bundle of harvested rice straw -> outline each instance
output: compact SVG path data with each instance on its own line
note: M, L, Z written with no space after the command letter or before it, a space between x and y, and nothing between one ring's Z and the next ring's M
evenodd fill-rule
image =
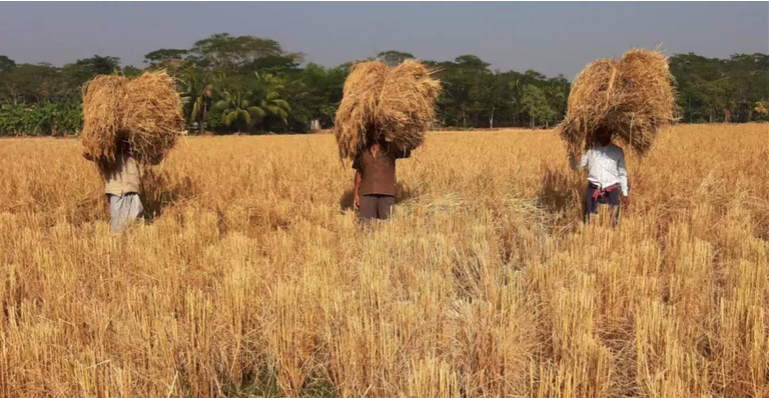
M593 135L599 129L606 128L612 131L619 144L628 147L640 155L644 155L651 147L660 129L673 121L675 112L675 93L672 86L673 78L669 70L667 59L658 50L632 49L625 53L619 61L612 59L600 59L590 64L579 74L571 88L566 118L559 127L561 137L567 145L570 155L577 156L585 149L591 146L594 140Z
M154 164L159 162L175 144L178 136L184 128L181 98L175 88L175 80L164 71L147 72L132 81L120 76L98 76L84 86L83 106L84 122L81 137L86 157L96 160L103 164L109 164L115 161L116 151L120 141L129 142L132 153L139 162L147 164Z
M413 60L406 60L401 64L392 68L379 61L368 61L355 64L344 85L342 101L335 117L335 133L341 157L351 159L372 140L385 140L401 150L412 150L420 146L424 141L424 133L431 127L435 117L435 102L441 90L440 81L432 77L433 72L421 63Z

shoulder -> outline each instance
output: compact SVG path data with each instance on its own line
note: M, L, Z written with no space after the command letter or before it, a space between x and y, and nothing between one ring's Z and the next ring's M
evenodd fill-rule
M136 158L132 155L126 154L124 154L121 158L122 163L126 165L131 167L136 166L137 162Z
M622 148L622 147L612 144L610 145L612 145L610 149L609 156L610 156L615 159L620 160L626 159L625 158L625 152Z
M394 145L391 145L388 149L388 153L392 158L397 159L407 158L410 157L410 150L405 150L401 149Z
M362 167L362 160L361 162L362 155L362 151L358 151L354 157L353 159L352 168L357 170L360 171Z

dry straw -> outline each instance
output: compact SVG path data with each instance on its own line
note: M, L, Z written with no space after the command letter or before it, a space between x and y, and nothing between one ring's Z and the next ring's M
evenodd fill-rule
M85 156L95 160L100 159L112 162L115 158L116 141L125 138L119 136L124 133L119 116L122 112L121 107L125 102L127 78L120 76L97 76L83 87L83 113L84 119L81 137Z
M600 59L590 64L579 74L572 87L569 98L567 115L560 127L561 136L568 146L570 154L575 155L592 144L594 132L601 128L607 128L614 132L620 144L630 148L640 155L644 155L651 147L660 129L674 120L675 94L672 86L673 78L669 71L667 59L659 51L642 49L631 49L624 54L620 61L609 59Z
M426 180L390 220L363 234L351 214L339 215L338 200L349 185L349 170L333 166L327 154L337 146L329 136L192 138L146 180L161 189L145 191L142 201L152 215L152 202L164 204L161 216L118 237L109 233L106 204L95 171L72 159L80 149L62 140L2 140L0 153L0 397L160 397L270 397L465 398L549 397L572 398L769 398L769 169L769 124L747 123L723 125L686 125L659 136L670 144L648 154L643 175L634 182L640 192L616 229L594 223L578 226L580 176L563 172L561 140L551 132L536 134L520 131L444 134L427 138L431 149L420 154L422 161L400 164L402 181L411 186ZM639 159L628 157L631 170Z
M184 127L181 99L175 88L175 80L164 71L146 72L137 79L129 80L121 76L98 76L84 86L84 124L81 136L85 155L89 158L108 164L114 162L118 141L129 141L132 152L140 162L153 164L159 162L175 144L177 137Z
M138 78L127 83L126 88L128 101L125 105L122 115L122 124L129 133L129 140L133 152L140 155L148 163L158 163L175 144L178 136L184 128L184 122L181 99L175 88L175 80L163 71L146 73Z
M401 150L411 150L420 146L424 140L424 132L430 128L435 118L435 101L441 89L440 81L432 77L433 71L417 61L407 60L392 69L380 61L370 61L358 63L354 66L345 83L342 101L335 117L335 132L341 158L351 158L371 140L381 139L391 143Z

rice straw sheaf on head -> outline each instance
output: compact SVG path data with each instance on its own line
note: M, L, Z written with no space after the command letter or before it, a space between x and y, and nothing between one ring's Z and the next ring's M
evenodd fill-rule
M127 97L129 101L125 104L122 116L124 128L129 132L129 140L132 152L139 155L140 160L149 163L159 162L175 144L180 133L184 128L184 122L181 99L175 87L175 80L164 71L146 72L138 78L130 81L126 84Z
M610 122L621 138L638 152L643 154L651 148L659 130L674 120L676 102L672 75L669 70L667 58L657 51L653 51L641 49L632 49L624 54L620 62L621 70L618 90L622 96L620 103Z
M375 117L385 140L392 143L401 150L418 148L424 141L424 134L432 125L435 119L435 101L440 92L441 87L439 81L431 77L431 72L427 67L417 61L407 60L391 70L388 74L383 87Z
M418 61L408 60L392 69L380 61L369 61L356 64L345 82L342 101L335 117L335 132L341 158L351 158L371 140L383 140L402 150L411 150L420 146L424 140L424 132L430 128L435 118L435 101L441 89L440 82L432 77L432 72Z
M137 79L129 80L121 76L98 76L84 86L84 124L81 138L85 155L103 167L114 163L120 141L128 142L132 152L139 162L153 164L159 162L175 144L177 137L184 128L181 99L175 88L175 81L164 71L146 72Z
M574 154L579 153L582 148L592 142L592 134L600 125L612 107L613 87L618 75L618 63L612 59L598 59L584 68L573 82L568 100L567 117L560 129L561 138L567 143L570 153Z
M81 139L84 149L84 154L91 159L98 159L108 162L114 162L116 145L118 140L125 137L125 132L122 127L121 113L126 93L126 78L121 76L97 76L83 87L83 114L84 118Z
M675 100L675 93L672 86L673 80L668 67L667 59L660 52L643 49L631 49L624 54L620 61L601 59L589 65L582 71L573 84L569 98L566 120L560 126L561 137L566 143L571 154L576 155L584 148L591 147L593 140L593 133L600 128L607 128L614 132L614 136L621 145L628 147L638 154L643 155L650 149L660 129L674 120Z
M340 156L344 158L352 158L367 143L367 127L371 130L376 130L371 124L376 110L380 92L383 87L388 68L385 64L379 61L368 61L355 64L345 82L343 89L343 98L335 116L335 134L339 148Z

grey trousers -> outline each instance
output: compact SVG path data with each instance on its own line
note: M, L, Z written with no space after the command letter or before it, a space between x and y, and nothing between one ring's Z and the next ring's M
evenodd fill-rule
M110 207L110 226L113 233L121 233L129 226L140 217L143 211L143 207L139 195L135 193L129 193L122 196L114 195L109 195Z
M392 206L395 204L395 200L394 196L370 194L371 195L364 195L360 197L360 203L359 214L361 222L375 219L386 220L390 215Z

